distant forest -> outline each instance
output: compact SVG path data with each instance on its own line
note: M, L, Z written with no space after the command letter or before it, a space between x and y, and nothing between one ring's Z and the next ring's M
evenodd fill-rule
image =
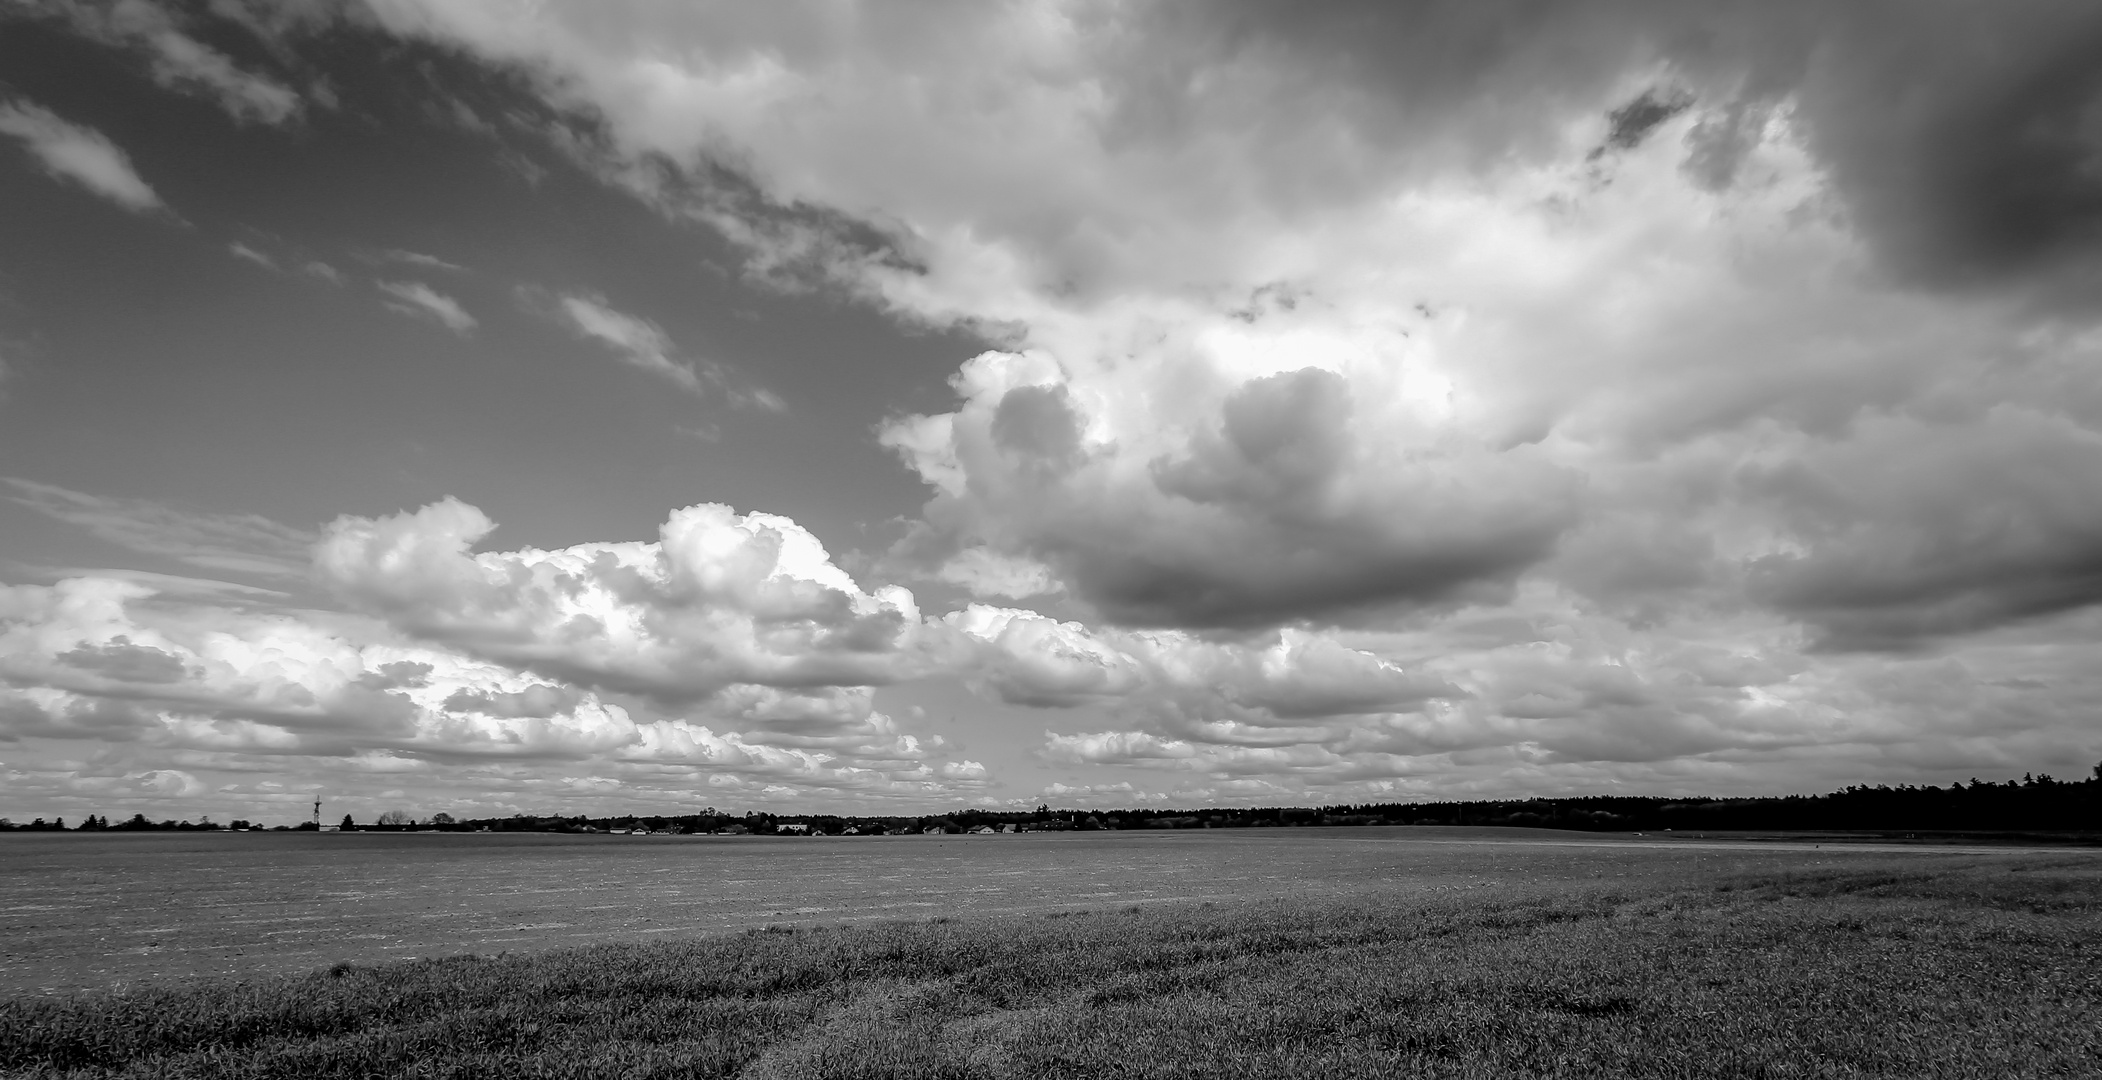
M871 835L902 833L960 833L980 830L1037 831L1384 825L1510 826L1607 832L1831 832L1945 835L1973 833L2019 834L2047 838L2102 840L2102 763L2087 780L2059 781L2045 774L1997 783L1978 780L1948 786L1853 786L1826 795L1742 798L1605 796L1339 805L1314 807L1082 810L1042 806L1026 811L964 810L916 816L748 813L734 816L710 808L686 815L533 815L457 820L443 812L421 820L399 810L362 824L347 816L335 827L366 831L509 831ZM42 831L254 829L248 821L151 821L141 814L122 821L91 815L71 827L61 818L19 824L0 818L0 829ZM316 829L311 821L293 829Z

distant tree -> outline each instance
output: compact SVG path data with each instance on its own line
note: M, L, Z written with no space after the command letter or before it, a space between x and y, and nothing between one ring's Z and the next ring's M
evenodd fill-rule
M436 825L450 825L455 824L455 820L453 816L448 813L440 812L433 815L430 820L431 824Z
M413 819L407 812L400 810L389 810L381 814L377 819L377 823L384 826L405 826L413 823Z
M346 814L343 818L339 826L341 830L348 831L355 828L354 822L351 815Z

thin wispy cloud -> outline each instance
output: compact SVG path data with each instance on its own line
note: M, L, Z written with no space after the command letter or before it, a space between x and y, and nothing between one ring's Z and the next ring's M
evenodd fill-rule
M235 257L273 271L280 269L275 260L266 254L241 242L231 242L228 246L229 253Z
M176 16L160 4L144 0L104 3L89 0L45 5L31 0L27 6L69 20L76 29L92 37L133 50L149 58L148 70L155 81L168 88L211 98L237 121L282 124L297 120L305 105L300 93L270 77L240 68L232 59L185 32Z
M387 260L422 267L457 272L464 272L466 268L457 264L425 253L401 249L389 249L382 253Z
M252 514L228 514L188 509L155 500L94 495L51 484L17 478L0 478L13 492L10 501L79 528L104 541L143 554L162 557L200 568L275 578L303 577L308 571L308 551L317 535Z
M66 121L48 110L26 102L0 103L0 132L17 138L50 175L77 184L132 211L144 213L162 210L166 207L159 195L138 175L127 154L99 131Z
M687 392L700 397L706 393L704 382L693 363L677 357L675 346L661 327L651 321L613 309L602 298L584 294L566 294L555 300L555 312L575 333L608 347L622 362L670 382Z
M455 333L463 336L472 332L479 324L456 300L419 282L383 282L378 283L376 287L393 299L386 301L387 306L401 313L434 321Z
M549 294L537 289L521 288L520 297L527 306L544 310L576 335L604 347L625 364L665 380L697 398L718 392L733 408L779 414L788 410L787 402L771 389L750 383L725 365L684 356L664 328L651 320L615 309L602 296L586 293Z

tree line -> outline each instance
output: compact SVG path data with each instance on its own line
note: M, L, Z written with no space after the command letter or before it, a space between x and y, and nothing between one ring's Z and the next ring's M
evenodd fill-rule
M1998 783L1976 779L1947 786L1854 786L1819 796L1705 797L1595 796L1395 803L1338 804L1318 807L1054 809L1047 804L1027 811L967 809L928 815L848 815L750 812L737 815L706 808L696 813L663 815L535 815L458 819L442 812L420 820L403 811L389 811L364 824L346 815L337 828L358 831L589 832L642 831L682 834L774 835L790 832L836 835L969 832L984 828L1041 831L1385 825L1527 827L1608 832L1664 831L2069 834L2102 834L2102 763L2089 778L2070 782L2034 775ZM0 818L0 829L36 831L212 830L254 828L248 821L152 822L141 813L117 823L92 814L74 827L58 819L16 823ZM311 821L292 828L312 831Z

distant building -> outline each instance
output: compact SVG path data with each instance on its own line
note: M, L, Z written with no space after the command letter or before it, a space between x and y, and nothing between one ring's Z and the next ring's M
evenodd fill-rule
M809 835L812 827L806 823L784 823L776 826L776 833L781 834Z
M969 831L978 835L993 835L998 831L991 825L982 825Z

